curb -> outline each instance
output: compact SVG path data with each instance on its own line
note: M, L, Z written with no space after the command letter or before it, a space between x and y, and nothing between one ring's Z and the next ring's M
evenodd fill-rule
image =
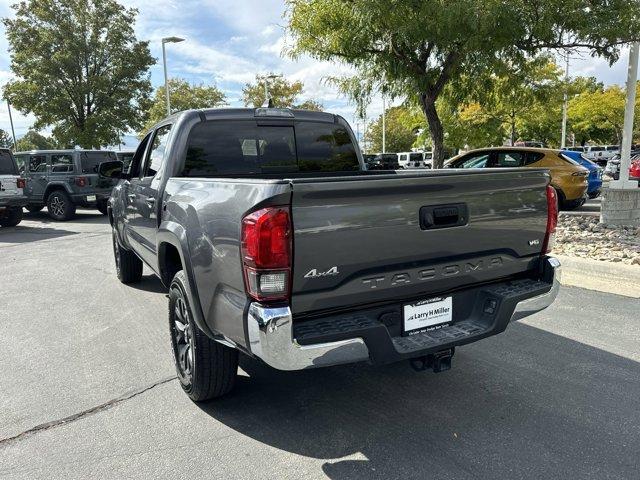
M630 265L613 263L562 255L553 255L560 260L562 267L562 285L572 286L630 297L635 298L640 298L640 267Z

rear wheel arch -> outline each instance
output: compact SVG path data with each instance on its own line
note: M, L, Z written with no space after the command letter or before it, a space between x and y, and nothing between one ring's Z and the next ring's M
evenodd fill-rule
M207 325L200 301L192 267L190 260L190 254L186 238L186 232L183 226L173 221L163 221L157 233L157 271L160 275L163 285L169 288L176 272L172 271L177 265L177 258L180 259L180 269L184 272L186 292L193 311L194 320L200 329L211 338L219 336Z
M183 259L178 248L175 244L165 241L158 244L158 265L162 283L168 288L177 272L184 269Z
M72 195L70 189L63 184L57 183L53 184L48 185L45 191L44 196L44 203L46 204L48 197L55 191L62 191L68 195Z

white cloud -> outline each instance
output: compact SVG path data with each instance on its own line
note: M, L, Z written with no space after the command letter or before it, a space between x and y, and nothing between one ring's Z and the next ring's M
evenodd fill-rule
M253 34L261 32L266 28L272 26L276 26L283 23L282 16L284 9L284 2L281 0L203 0L202 5L210 9L226 24L239 32L245 32L249 34Z

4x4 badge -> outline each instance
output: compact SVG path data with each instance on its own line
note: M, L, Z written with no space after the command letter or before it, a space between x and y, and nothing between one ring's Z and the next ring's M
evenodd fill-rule
M313 269L308 272L308 273L304 275L304 278L314 278L321 277L338 275L339 273L338 268L337 266L333 266L328 270L324 272L320 272L319 273L317 269Z

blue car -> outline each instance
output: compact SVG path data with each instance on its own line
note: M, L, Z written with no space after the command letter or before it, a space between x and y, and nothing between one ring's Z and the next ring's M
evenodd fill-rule
M587 195L591 199L598 197L600 195L603 181L602 180L603 169L595 163L588 159L580 152L567 150L563 150L562 154L578 163L589 170L588 185Z

